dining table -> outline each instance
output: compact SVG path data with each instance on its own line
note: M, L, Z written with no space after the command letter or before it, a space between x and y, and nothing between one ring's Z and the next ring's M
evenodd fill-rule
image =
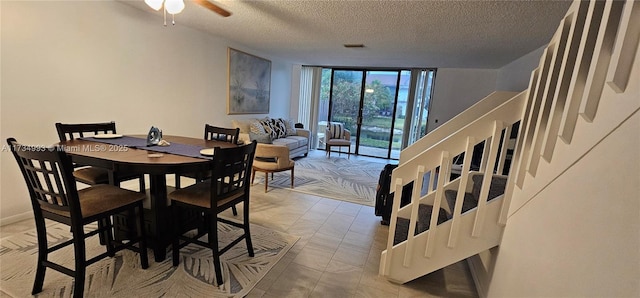
M58 142L76 165L100 167L108 170L110 184L118 185L116 177L120 173L149 175L148 203L144 210L145 230L148 247L152 249L157 263L165 260L167 247L171 244L173 231L172 222L172 215L167 197L168 191L166 175L193 172L203 172L210 169L211 149L216 147L227 148L238 145L227 142L180 136L163 136L162 140L168 142L169 146L147 146L147 135L117 135L106 137L97 136L87 137Z

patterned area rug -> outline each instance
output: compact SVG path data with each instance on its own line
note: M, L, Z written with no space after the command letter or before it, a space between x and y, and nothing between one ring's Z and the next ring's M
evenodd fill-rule
M368 206L375 206L375 193L380 173L385 165L384 161L376 162L355 158L347 159L345 154L340 157L325 158L324 152L313 154L295 160L295 182L293 191L311 194L323 197L346 201ZM290 189L290 172L275 173L274 180L269 180L269 188L277 188ZM260 188L254 187L253 191L263 191L264 173L256 172L255 184L261 184Z
M248 256L244 240L221 256L222 260L224 285L220 287L214 286L215 272L213 268L211 250L194 245L190 245L180 250L181 259L179 267L172 267L171 252L162 263L155 263L152 250L149 250L149 269L141 269L139 255L129 250L120 251L114 258L107 258L88 266L84 296L89 297L244 297L270 269L280 260L299 238L267 229L257 225L251 225L251 231L255 254L253 258ZM37 241L35 229L18 235L11 236L0 240L0 256L1 272L0 289L13 297L29 297L34 280L37 251ZM47 268L43 290L37 297L72 297L73 279L54 270ZM47 229L50 244L60 243L70 238L69 227L54 222ZM73 251L71 246L51 254L49 259L73 268ZM221 248L242 230L225 224L218 224ZM88 240L87 253L89 257L104 252L104 248L99 245L97 237L92 237Z

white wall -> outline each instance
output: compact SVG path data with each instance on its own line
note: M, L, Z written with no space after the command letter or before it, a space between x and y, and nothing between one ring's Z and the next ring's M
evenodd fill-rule
M537 67L545 45L513 61L499 69L455 69L441 68L437 69L433 97L429 112L428 131L431 131L494 91L512 91L519 92L528 88L531 72Z
M634 116L625 122L551 184L533 198L509 218L499 250L494 274L489 290L489 297L638 297L640 293L640 219L639 215L640 205L639 195L640 149L640 113L636 112Z
M431 131L452 118L492 92L496 90L496 81L498 70L490 69L460 69L440 68L437 69L433 93L433 97L429 110L427 131Z
M542 54L546 45L545 45L515 60L499 69L497 76L496 90L520 92L528 88L529 83L532 71L537 68Z
M57 141L54 122L94 122L115 120L120 133L145 134L152 125L160 127L165 134L200 137L205 123L229 127L233 118L261 117L265 115L226 115L227 81L227 47L232 47L272 60L272 76L270 113L271 117L289 117L292 64L182 25L163 27L160 17L114 1L71 2L59 1L1 1L1 72L0 133L3 144L8 137L15 137L22 143L48 145ZM11 153L3 149L1 153L0 218L4 224L14 216L30 212L27 192Z

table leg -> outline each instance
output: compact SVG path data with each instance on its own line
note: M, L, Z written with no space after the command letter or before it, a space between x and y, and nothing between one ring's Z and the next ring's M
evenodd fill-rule
M159 175L150 175L150 191L151 213L151 232L148 236L151 240L149 246L153 249L156 263L164 260L166 256L166 248L170 242L170 238L172 233L170 229L170 211L167 205L167 198L166 179L164 174Z

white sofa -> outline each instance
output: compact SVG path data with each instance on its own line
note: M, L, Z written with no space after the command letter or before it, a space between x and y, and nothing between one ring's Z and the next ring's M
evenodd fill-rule
M270 146L279 145L289 147L289 154L290 158L302 156L307 156L309 151L310 135L310 131L305 129L297 128L293 128L293 124L290 120L288 123L291 127L286 127L289 133L285 136L277 138L270 138L268 141L261 138L255 138L255 134L251 132L251 125L255 125L266 118L262 119L257 119L235 120L232 121L232 128L240 128L239 141L242 142L248 142L252 141L252 135L258 142L258 146Z

